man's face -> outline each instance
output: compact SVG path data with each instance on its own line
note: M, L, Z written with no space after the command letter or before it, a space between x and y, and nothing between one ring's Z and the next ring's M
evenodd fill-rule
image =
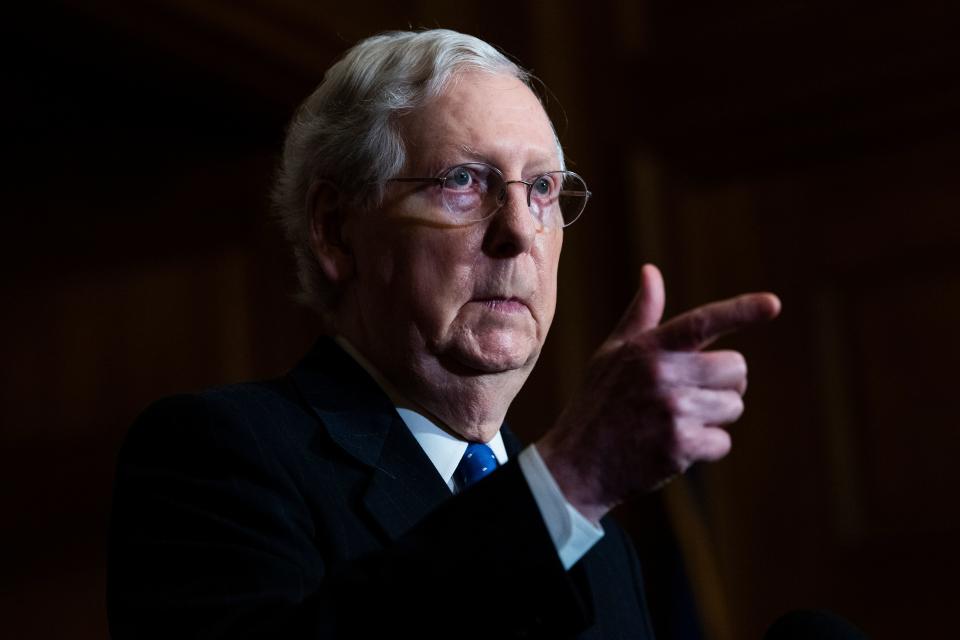
M528 372L535 362L554 316L557 270L562 241L562 229L541 229L527 207L525 185L509 184L506 204L488 219L461 226L438 224L443 217L437 184L391 182L381 208L348 216L344 232L356 266L355 279L347 293L358 311L361 349L392 377L405 370L429 377L438 373L471 376L481 373ZM454 77L445 94L401 120L409 160L401 176L432 177L453 166L464 162L486 162L500 169L507 180L527 179L561 167L552 127L536 96L514 77L470 72ZM392 380L403 388L403 380Z

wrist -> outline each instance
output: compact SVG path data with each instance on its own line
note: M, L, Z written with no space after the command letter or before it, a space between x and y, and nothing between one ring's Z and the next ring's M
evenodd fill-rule
M616 504L611 501L604 499L595 476L586 469L582 459L567 453L566 449L548 435L536 443L536 448L545 465L569 504L594 525L599 525L599 521Z

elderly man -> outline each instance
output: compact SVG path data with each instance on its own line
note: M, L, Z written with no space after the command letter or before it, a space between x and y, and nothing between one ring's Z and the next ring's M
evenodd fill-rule
M467 35L439 30L374 36L351 49L298 111L290 127L275 196L297 257L305 300L316 308L329 335L288 376L271 382L231 386L157 402L135 424L120 458L111 535L108 596L113 637L397 637L652 637L636 555L626 537L604 514L633 495L653 490L698 460L720 459L731 445L723 426L740 416L747 369L739 353L700 351L715 335L776 316L780 304L771 294L753 294L700 308L662 325L663 284L655 267L644 267L640 292L617 329L592 360L583 389L547 436L524 450L503 425L505 413L535 364L553 318L563 229L581 215L590 194L582 178L566 170L558 139L524 72L489 45Z

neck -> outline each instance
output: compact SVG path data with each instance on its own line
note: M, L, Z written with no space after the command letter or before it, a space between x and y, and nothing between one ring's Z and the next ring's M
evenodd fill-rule
M451 434L468 441L489 442L499 430L510 404L525 381L532 364L521 371L513 371L497 374L480 374L466 375L462 372L452 372L438 359L425 354L420 357L399 358L399 363L387 356L378 356L378 352L368 345L360 344L353 337L340 334L335 339L374 379L396 406L417 411Z

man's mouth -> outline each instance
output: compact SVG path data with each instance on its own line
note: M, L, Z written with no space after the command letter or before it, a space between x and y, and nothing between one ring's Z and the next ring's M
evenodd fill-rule
M491 310L503 313L521 313L529 310L529 306L523 299L516 297L492 296L484 296L486 297L475 298L473 302L480 304Z

